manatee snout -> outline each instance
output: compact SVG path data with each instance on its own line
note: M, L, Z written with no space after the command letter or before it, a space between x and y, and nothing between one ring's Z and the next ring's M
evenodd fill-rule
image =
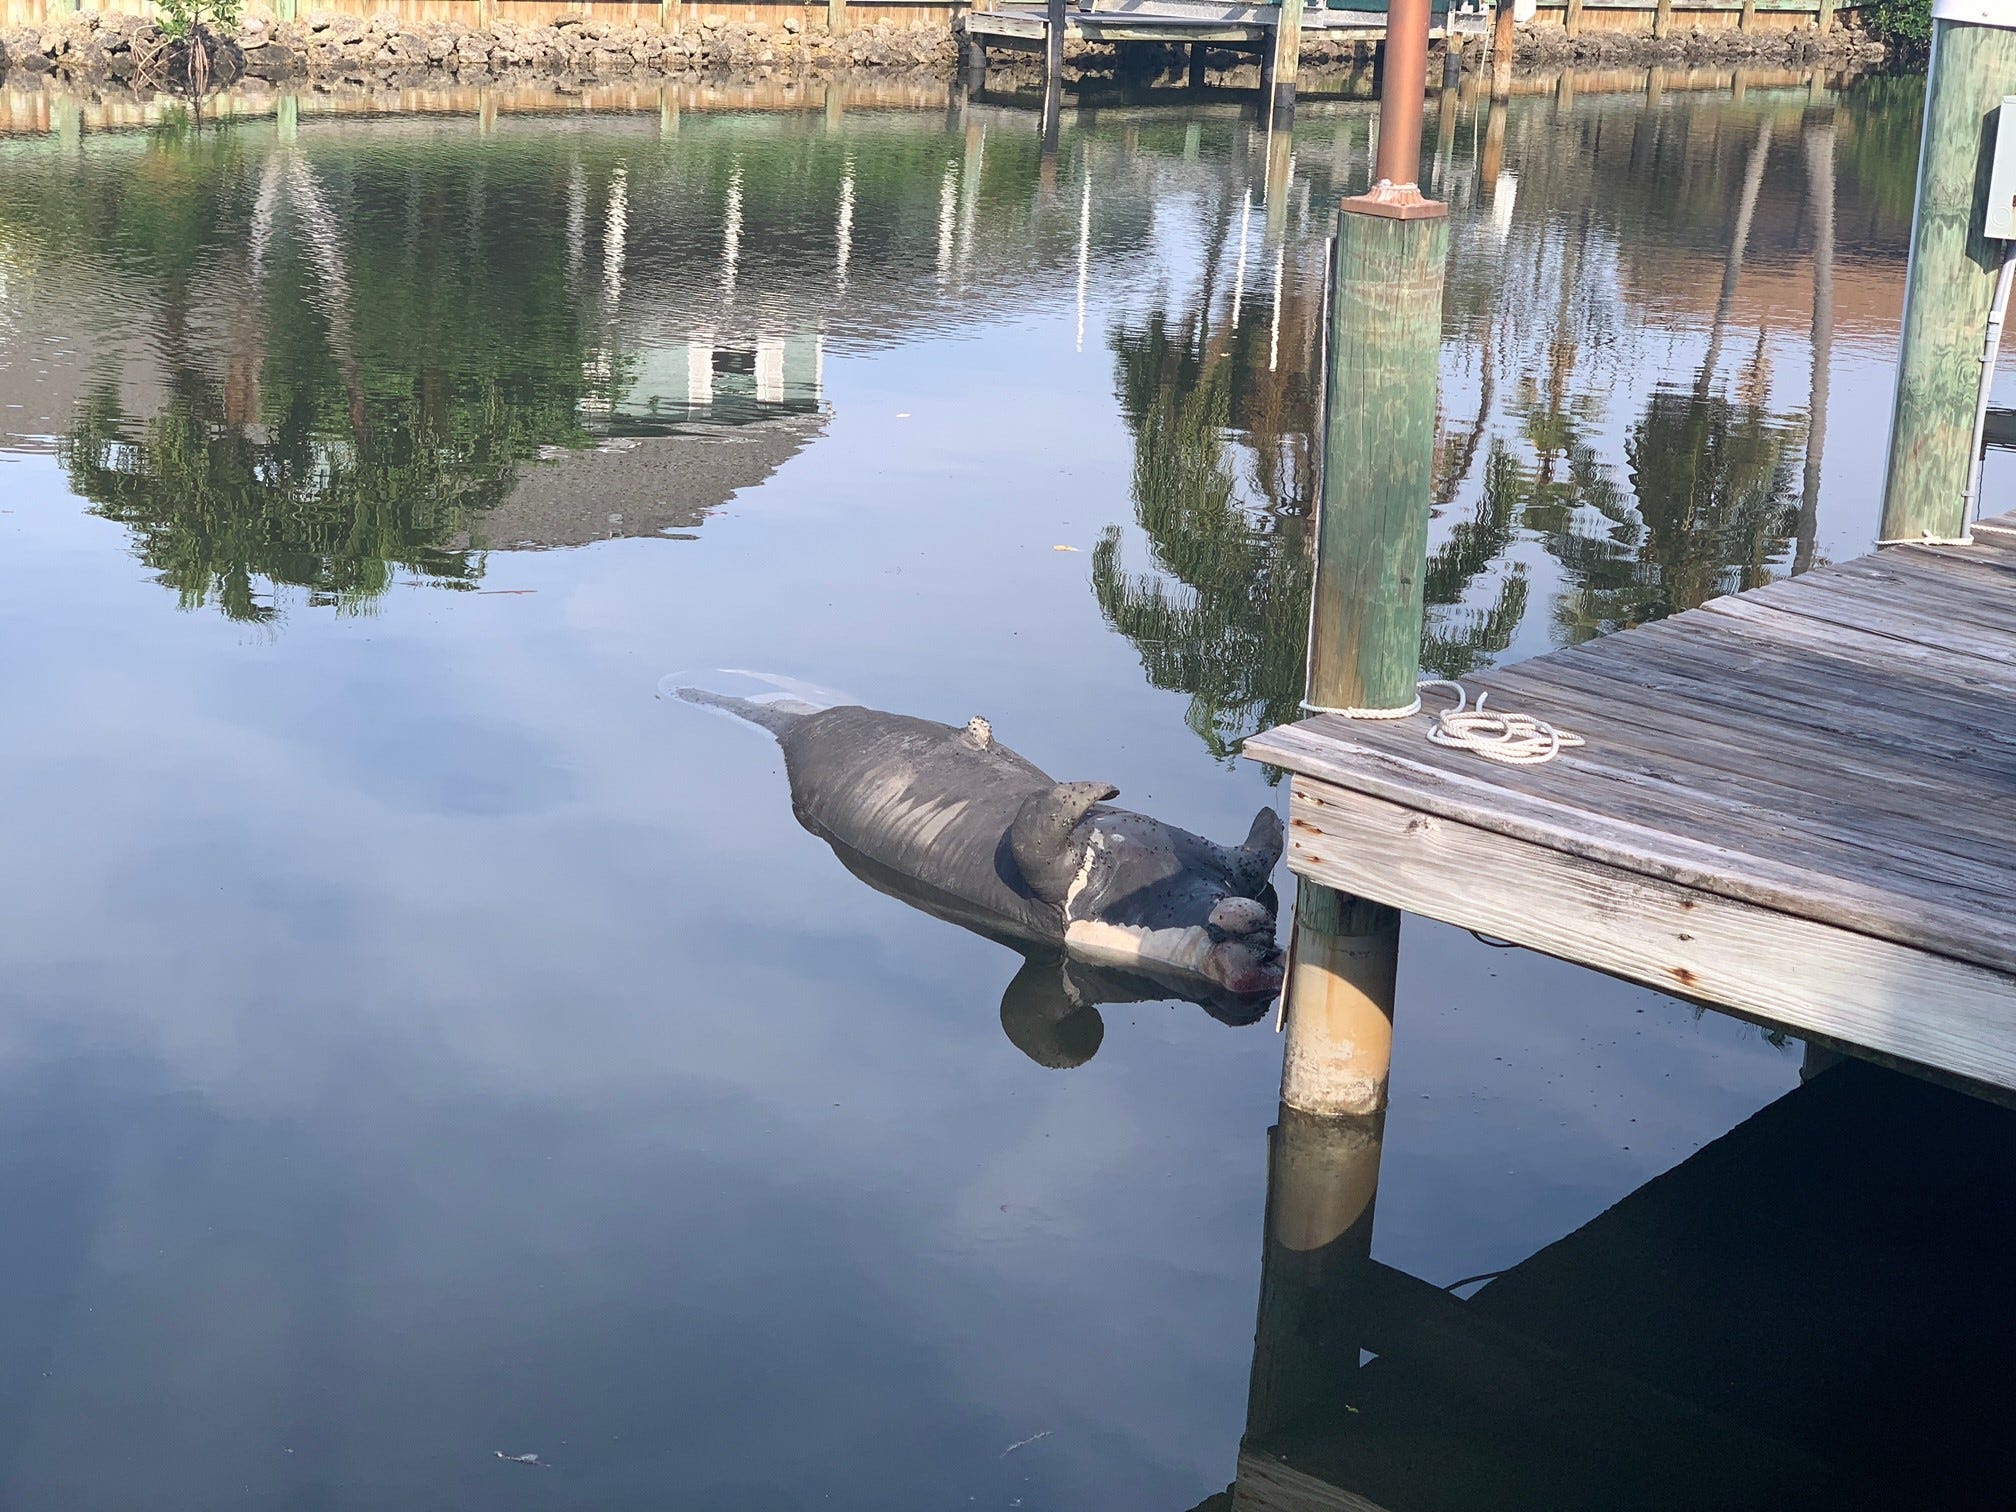
M1213 906L1206 925L1213 942L1204 962L1204 973L1225 990L1241 996L1278 993L1282 979L1281 953L1275 941L1276 920L1271 910L1254 898L1226 897Z
M1226 990L1239 996L1271 994L1279 991L1283 976L1280 951L1269 943L1264 946L1234 940L1213 945L1205 960L1204 971L1208 977Z

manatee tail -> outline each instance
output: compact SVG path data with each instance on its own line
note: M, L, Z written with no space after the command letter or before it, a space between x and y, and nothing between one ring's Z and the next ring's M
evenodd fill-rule
M659 695L717 710L779 736L805 716L850 701L823 689L790 678L723 668L714 672L669 674L659 682ZM702 685L702 681L727 684L753 690L742 694Z
M759 699L735 697L695 687L674 688L673 693L682 700L702 706L717 709L779 735L808 715L820 711L814 704L782 695Z

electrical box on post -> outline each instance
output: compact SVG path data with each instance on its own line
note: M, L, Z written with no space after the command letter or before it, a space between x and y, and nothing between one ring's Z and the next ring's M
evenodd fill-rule
M1985 219L1984 234L1987 238L2007 241L2016 240L2016 96L2005 96L1997 116L1996 135Z

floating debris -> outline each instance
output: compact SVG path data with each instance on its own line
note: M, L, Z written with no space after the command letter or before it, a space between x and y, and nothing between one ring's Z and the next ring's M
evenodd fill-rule
M495 1452L496 1458L505 1462L541 1468L552 1468L549 1462L544 1461L537 1453L508 1454L500 1450Z
M1054 1430L1045 1430L1036 1434L1012 1444L1002 1451L1001 1457L1005 1458L1017 1450L1038 1442L1051 1436Z
M1060 552L1069 552L1074 553L1079 552L1080 548L1066 544L1053 545L1053 551Z

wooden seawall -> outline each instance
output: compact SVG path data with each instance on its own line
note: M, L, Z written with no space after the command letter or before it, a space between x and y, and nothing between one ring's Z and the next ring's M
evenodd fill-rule
M1288 860L1293 871L1347 893L1479 931L1676 993L1772 1026L2008 1094L2016 1089L2016 515L1978 524L1973 546L1897 546L1468 681L1505 709L1544 718L1587 739L1544 766L1512 767L1428 742L1434 709L1394 722L1321 716L1249 739L1244 754L1292 772Z

